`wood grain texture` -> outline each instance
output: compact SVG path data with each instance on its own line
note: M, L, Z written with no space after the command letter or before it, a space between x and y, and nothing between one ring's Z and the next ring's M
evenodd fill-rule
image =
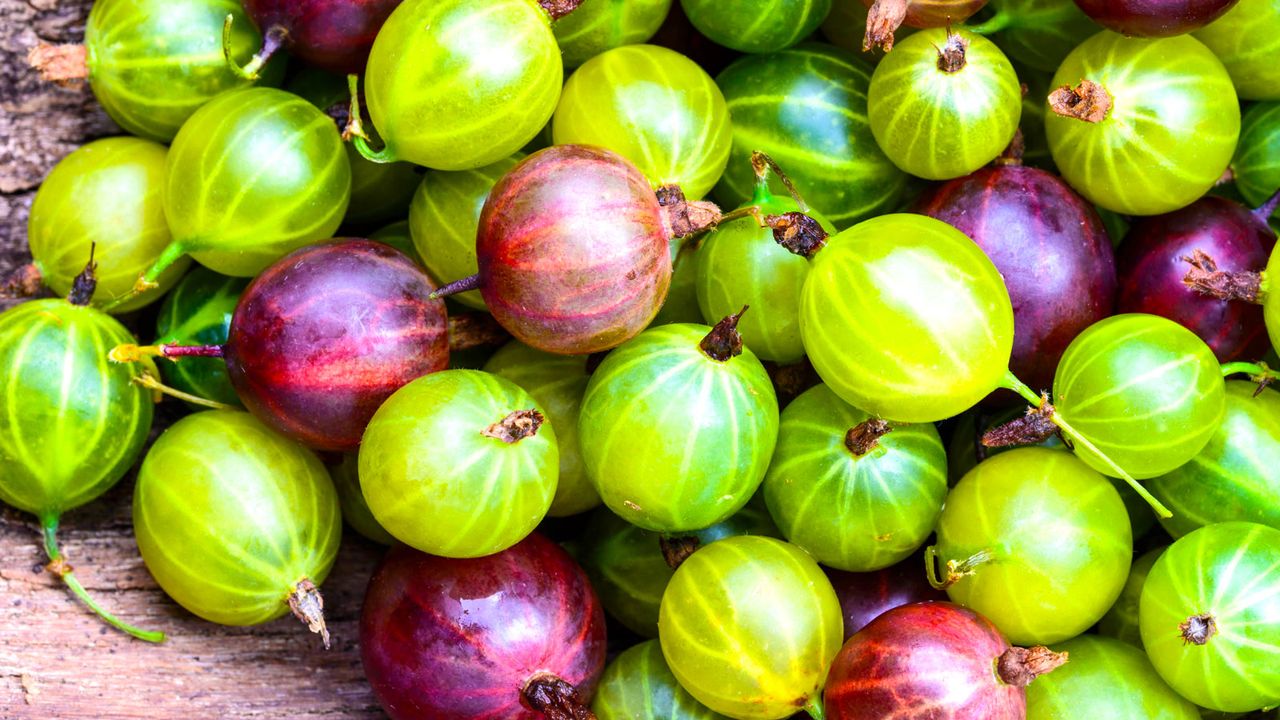
M296 718L357 719L382 717L364 677L357 649L357 617L366 582L383 550L347 530L332 576L322 587L335 647L329 652L291 616L256 628L224 628L197 619L168 599L152 580L136 550L130 517L132 474L101 499L64 517L61 537L64 550L89 592L128 622L170 634L165 645L152 646L105 627L46 571L34 519L8 508L0 509L0 720L53 719L132 720L138 718ZM63 89L45 84L25 65L26 52L38 42L79 42L90 0L0 0L0 279L28 260L25 226L35 188L58 160L87 140L120 132L101 110L87 87ZM156 427L165 427L177 417L177 407L168 403L160 405ZM150 326L150 316L136 323L136 327Z

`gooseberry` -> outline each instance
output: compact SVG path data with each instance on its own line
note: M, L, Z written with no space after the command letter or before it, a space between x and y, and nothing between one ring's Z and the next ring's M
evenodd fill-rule
M296 57L309 64L337 73L353 73L363 70L376 35L391 12L400 4L401 0L244 0L245 11L263 34L263 46L243 69L229 57L234 72L250 79L257 79L258 70L280 49L287 49L291 57ZM232 22L228 21L224 32L231 33Z
M1244 113L1239 143L1231 167L1236 187L1247 202L1256 207L1266 205L1280 187L1280 127L1280 103L1266 102L1251 105ZM1274 206L1263 219L1277 220Z
M1057 646L1058 651L1069 657L1069 662L1028 686L1026 691L1027 709L1026 717L1030 720L1070 720L1083 717L1125 717L1167 720L1201 720L1197 707L1173 691L1157 674L1144 653L1139 649L1113 638L1082 635Z
M846 641L877 617L891 609L916 602L941 601L948 599L945 593L932 587L921 569L919 557L912 557L897 564L877 571L858 573L827 569L826 573L840 601L844 620L844 637Z
M1143 647L1139 624L1139 610L1142 590L1149 572L1168 545L1160 545L1138 556L1133 562L1127 579L1119 597L1098 623L1097 628L1099 634L1117 639L1139 648Z
M667 16L673 0L592 0L553 24L553 31L562 53L565 67L577 67L596 55L617 47L646 42L656 33Z
M680 686L663 657L658 640L651 640L635 646L619 654L604 670L592 707L598 720L632 720L636 718L661 718L665 720L730 720L702 705Z
M897 29L904 24L914 28L937 28L964 21L984 6L988 0L862 0L868 9L862 48L865 52L877 46L887 52L893 49Z
M1165 37L1183 34L1203 27L1220 17L1234 6L1238 0L1075 0L1075 4L1098 23L1111 30L1128 36Z
M1227 13L1194 33L1195 37L1209 47L1225 66L1241 98L1247 100L1280 100L1280 65L1273 61L1280 44L1280 9L1272 0L1239 0Z
M832 4L831 0L768 0L764 2L727 2L723 0L680 0L684 12L697 30L718 44L746 53L768 53L788 48L814 32L827 16Z

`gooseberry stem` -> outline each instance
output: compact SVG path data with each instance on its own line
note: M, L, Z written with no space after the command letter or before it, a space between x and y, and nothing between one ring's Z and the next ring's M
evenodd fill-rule
M825 713L822 702L818 695L809 698L808 702L805 704L804 709L810 716L814 720L825 720Z
M222 33L222 50L228 69L243 80L255 81L259 78L261 71L273 56L277 52L283 47L288 37L287 29L279 25L271 25L263 35L263 45L244 67L236 63L233 57L232 42L232 28L234 21L234 14L228 13L224 21Z
M1262 222L1265 224L1280 205L1280 189L1277 189L1273 194L1257 208L1253 210L1253 214Z
M165 640L164 632L142 630L122 621L100 606L88 593L75 576L72 567L61 554L56 535L59 525L59 519L55 516L41 517L41 523L44 549L50 561L46 569L61 579L76 597L86 604L92 611L108 624L134 637L148 642L159 643Z
M1008 28L1012 23L1014 16L1006 11L1000 9L992 17L981 23L967 27L966 29L976 34L985 35L996 33Z
M1118 477L1123 480L1141 497L1150 505L1159 517L1166 518L1172 517L1171 511L1128 473L1067 422L1056 410L1049 419L1074 443L1084 448L1104 463ZM1016 392L1034 407L1039 408L1044 401L1008 370L1000 387Z
M113 299L103 306L103 310L108 312L152 289L158 287L157 280L161 274L186 254L186 247L181 243L175 241L166 246L150 267L139 277L131 290L120 296Z
M108 353L108 357L112 362L123 363L137 362L146 357L161 357L169 359L175 359L185 357L206 357L217 358L224 357L224 347L220 345L183 345L163 344L143 346L125 343L116 346Z
M197 405L219 410L230 410L235 409L230 405L181 391L166 385L148 373L143 373L131 379L134 383L145 388ZM156 400L160 400L157 395Z
M773 159L767 154L757 150L752 152L751 163L757 179L757 196L759 192L759 183L767 183L768 172L772 169L789 193L801 212L808 212L809 208L789 177Z
M974 575L978 567L994 559L994 555L990 550L984 549L960 561L954 559L947 561L947 576L941 579L938 575L936 545L930 545L925 549L924 558L926 565L926 576L929 583L934 589L945 590L963 578L969 576Z
M1252 382L1257 383L1257 387L1252 397L1257 397L1280 376L1264 362L1230 362L1221 365L1221 371L1224 378L1234 374L1241 373L1247 374Z
M480 278L479 274L474 274L449 283L433 291L428 296L430 300L436 300L456 294L479 289L480 285Z
M381 150L375 151L368 145L369 137L363 128L358 89L359 77L355 74L348 74L348 85L350 96L350 107L348 124L342 135L343 139L351 142L362 157L372 162L384 164L396 161L389 147L385 142Z

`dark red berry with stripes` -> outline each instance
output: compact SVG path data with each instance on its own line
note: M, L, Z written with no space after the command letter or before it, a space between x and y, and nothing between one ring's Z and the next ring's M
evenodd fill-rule
M427 298L436 286L420 267L400 252L382 243L357 239L304 248L273 264L247 287L235 311L224 352L230 380L248 410L272 427L311 448L348 451L357 448L368 420L387 397L414 378L446 368L450 354L444 302Z
M917 602L947 600L946 592L931 587L922 568L922 559L917 555L887 568L871 572L850 572L824 568L840 601L844 622L844 636L846 640L886 611L904 605Z
M1065 347L1086 327L1112 314L1116 290L1115 254L1104 225L1094 208L1057 177L1039 169L1017 165L996 165L940 185L917 201L915 211L945 221L968 235L985 251L1005 279L1014 311L1015 336L1010 370L1034 389L1048 388Z
M1266 217L1225 198L1208 196L1179 211L1135 220L1120 248L1117 259L1120 282L1118 312L1155 314L1174 320L1202 337L1222 363L1239 359L1260 360L1270 346L1260 304L1225 301L1194 292L1183 283L1190 266L1184 259L1199 250L1211 257L1221 271L1260 271L1266 266L1277 237L1266 222Z
M1111 30L1130 36L1165 37L1187 33L1205 26L1225 13L1235 5L1238 0L1075 0L1076 4L1094 21Z
M314 66L337 73L357 73L363 70L376 35L391 12L400 4L401 0L243 0L244 8L264 36L264 47L259 56L273 53L277 47L284 47L290 54Z
M427 555L402 545L392 548L369 582L360 624L360 644L364 668L379 703L393 720L447 720L583 718L604 666L606 647L604 611L582 570L562 548L536 532L513 547L493 555L471 559L450 559Z
M990 621L970 610L947 602L926 602L900 606L879 616L846 642L834 661L825 686L824 699L827 720L879 720L890 717L931 718L935 720L1020 720L1026 716L1025 685L1068 659L1043 647L1025 649L1011 646Z

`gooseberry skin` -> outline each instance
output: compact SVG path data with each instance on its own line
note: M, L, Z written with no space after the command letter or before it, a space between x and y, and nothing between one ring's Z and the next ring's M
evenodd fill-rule
M1132 215L1155 215L1183 208L1206 193L1220 178L1234 152L1240 128L1238 100L1222 63L1201 43L1188 35L1158 39L1128 38L1104 31L1085 41L1066 58L1051 81L1054 88L1074 87L1084 79L1101 85L1113 102L1102 121L1094 123L1049 112L1045 121L1051 155L1066 181L1087 199L1105 209Z
M520 162L493 187L481 214L476 241L481 296L496 320L519 340L537 349L560 354L584 354L613 348L639 333L656 314L666 294L672 270L669 238L656 196L643 175L623 157L603 149L577 145L558 145L536 152Z
M1126 717L1156 720L1201 720L1197 707L1176 693L1162 681L1141 649L1112 638L1082 635L1054 647L1056 651L1067 653L1070 659L1067 663L1033 682L1026 688L1027 718L1038 720L1071 720L1084 717Z
M658 30L667 16L673 0L590 0L553 24L553 30L562 53L564 65L569 68L577 67L593 57L616 47L647 42Z
M1147 577L1155 562L1167 547L1162 545L1146 552L1133 561L1128 578L1117 600L1099 622L1097 628L1099 634L1117 639L1139 648L1143 647L1139 624L1139 616L1141 593Z
M1031 69L1053 74L1071 50L1100 29L1075 3L1061 0L991 0L988 6L996 12L990 20L974 27L991 26L997 44L1011 59ZM1033 98L1038 105L1042 104L1043 96Z
M274 26L287 30L285 43L290 55L310 64L335 73L356 73L362 70L379 29L401 0L244 0L245 11L264 32Z
M990 621L971 610L945 602L924 602L901 606L885 612L847 641L833 662L823 696L828 720L865 720L908 715L912 711L928 707L931 716L962 720L1008 720L1025 717L1025 694L1023 688L1003 683L994 671L996 661L1011 646Z
M255 87L221 94L194 113L175 138L169 152L164 200L165 214L174 239L161 262L186 252L206 267L226 275L252 277L289 252L333 235L347 209L352 175L334 121L302 98L277 89Z
M1254 104L1244 113L1239 143L1231 167L1235 180L1235 186L1250 205L1256 207L1261 206L1280 186L1280 103L1267 102ZM1271 219L1280 219L1280 212L1273 212Z
M1136 219L1120 247L1117 260L1122 281L1117 310L1122 313L1150 313L1171 319L1193 331L1206 342L1220 361L1260 358L1268 351L1269 345L1261 307L1251 303L1229 302L1203 296L1189 290L1182 281L1190 267L1183 259L1200 250L1211 256L1223 271L1256 271L1265 266L1276 241L1275 233L1263 221L1235 202L1217 196L1206 196L1183 209L1165 215Z
M405 256L387 245L367 240L348 240L300 249L268 268L249 285L237 306L224 352L229 378L247 409L274 429L312 448L342 451L355 450L373 414L390 395L411 380L448 367L448 330L443 301L427 299L435 287L423 270Z
M601 147L617 153L634 163L653 185L678 184L688 199L695 200L710 192L728 163L732 136L724 97L712 78L694 62L676 51L654 45L628 45L601 53L580 66L566 82L553 118L553 137L555 144L580 144Z
M667 665L657 640L651 640L632 647L618 655L604 670L592 707L598 720L633 720L637 718L661 718L665 720L730 720L704 707L681 687Z
M247 413L236 411L208 411L186 416L166 430L149 450L140 469L133 502L134 533L147 568L166 594L195 615L218 624L242 626L268 622L289 612L288 597L303 578L320 586L332 567L341 537L341 517L336 492L322 464L311 452L273 431Z
M819 385L802 393L782 413L777 445L762 488L771 514L788 540L811 554L826 567L862 573L887 567L908 558L933 532L947 494L947 465L945 451L937 431L930 423L898 426L876 440L875 446L860 457L846 445L846 432L873 417L839 399L826 385Z
M405 217L420 181L420 175L415 166L408 162L376 163L365 159L352 144L347 143L345 147L352 174L351 197L343 222L353 224L369 224Z
M641 529L623 520L606 508L600 508L591 515L584 534L585 541L581 561L608 614L637 635L647 638L657 638L660 602L674 571L664 558L660 542L661 536ZM757 535L781 538L780 533L762 503L754 499L727 520L687 535L697 539L699 548L730 536Z
M550 672L574 686L583 700L591 699L605 663L605 622L601 606L583 572L565 551L536 532L508 550L486 557L464 560L435 557L395 545L372 576L364 601L360 624L360 645L363 665L378 702L393 720L505 718L511 720L544 720L544 715L521 704L520 691L533 676Z
M1273 61L1280 48L1280 9L1272 0L1241 0L1224 15L1207 26L1195 31L1194 37L1204 43L1224 64L1242 100L1280 100L1280 66Z
M36 516L44 523L97 498L121 478L140 453L151 426L154 404L149 391L133 382L137 376L157 373L149 360L137 365L110 364L105 355L115 344L135 342L120 322L97 310L56 299L27 301L0 313L0 361L6 369L2 388L7 410L0 414L0 478L0 501Z
M1200 527L1218 522L1248 521L1280 529L1280 394L1265 390L1255 397L1256 383L1239 380L1226 382L1226 408L1223 420L1203 450L1188 462L1167 474L1149 481L1147 488L1173 512L1173 517L1160 520L1172 537L1178 538Z
M567 356L544 353L514 341L502 347L485 363L483 370L510 381L527 391L544 411L555 432L559 454L559 469L555 495L547 514L554 517L568 516L587 511L599 505L601 500L587 476L583 463L578 436L578 418L582 401L589 379L586 356Z
M328 470L338 496L342 517L346 524L364 537L374 542L389 546L395 544L395 538L381 526L371 512L363 495L358 475L358 453L345 453L337 464L329 465Z
M1053 395L1056 411L1103 453L1137 480L1163 475L1190 460L1204 448L1222 420L1225 404L1225 392L1220 367L1211 350L1194 333L1167 319L1145 314L1122 314L1100 321L1081 333L1066 350L1055 374ZM1110 475L1115 471L1084 446L1076 444L1075 454L1099 472Z
M963 176L994 160L1009 145L1017 129L1021 111L1021 88L1015 71L1001 50L988 39L963 30L929 29L905 39L875 67L867 94L869 124L876 141L887 157L906 173L927 179L942 180ZM948 45L953 35L965 43L963 67L950 71L943 68L940 49Z
M832 0L768 0L764 2L725 2L721 0L680 0L682 8L690 21L699 32L718 44L746 53L767 53L786 49L814 32L831 11Z
M961 23L986 5L987 0L910 0L907 7L904 24L914 28L939 28L951 23ZM863 4L870 9L876 0L862 0Z
M366 69L364 90L372 123L385 143L378 159L405 160L437 170L461 170L483 166L511 155L536 136L552 115L560 93L563 69L548 13L530 0L406 0L394 10L376 36Z
M1280 594L1274 591L1280 584L1280 530L1252 523L1230 522L1206 526L1181 538L1168 548L1152 569L1143 588L1139 610L1142 639L1148 655L1159 674L1177 693L1203 707L1226 712L1247 712L1280 703L1280 663L1275 662L1280 639ZM1180 626L1193 616L1212 615L1215 629L1203 644L1185 640Z
M818 374L841 399L876 416L902 422L931 422L950 417L971 407L1000 384L1006 374L1013 341L1013 313L1005 283L994 265L974 242L946 223L920 215L892 214L865 221L829 239L827 246L815 255L802 293L800 322L803 343Z
M698 345L713 328L691 324L673 324L652 328L610 353L593 373L582 403L579 419L579 440L587 472L606 505L617 515L646 530L669 533L699 530L724 520L743 507L762 482L777 439L779 417L776 396L767 372L748 348L725 362L711 358Z
M945 593L930 586L921 568L919 558L914 556L893 566L872 572L858 573L827 569L825 571L840 601L844 620L844 640L846 641L876 618L891 609L912 603L948 600Z
M477 273L476 236L482 210L494 185L524 157L523 153L516 154L479 168L455 172L428 171L414 193L408 215L413 245L427 270L435 280L442 283ZM486 306L479 290L471 290L451 296L456 301L474 309L485 310Z
M746 157L756 149L766 153L784 168L808 203L819 210L840 229L895 207L903 194L908 177L885 156L871 134L867 118L867 93L872 71L859 56L824 44L808 43L769 55L742 57L715 78L726 99L732 127L732 158ZM748 162L730 162L714 192L722 203L735 206L752 200L754 176ZM770 181L775 195L786 194L781 182Z
M43 181L33 201L28 226L29 251L44 283L64 298L92 253L97 264L95 300L105 302L129 292L139 274L145 271L171 240L161 200L165 179L166 147L153 142L129 136L99 139L83 145L58 162ZM158 292L138 297L111 309L114 314L136 310L159 298L161 293L174 286L191 262L186 259L177 262L157 278Z
M800 337L799 314L801 292L810 262L778 245L770 229L761 227L753 217L744 217L719 225L704 237L696 253L696 296L703 319L710 325L746 306L765 310L757 313L748 312L739 320L738 329L746 346L761 359L785 364L799 361L806 353ZM772 196L766 188L761 188L751 203L766 215L800 211L800 207L788 196ZM826 232L834 234L837 229L817 213L810 210L808 215L819 222Z
M248 84L229 69L222 48L222 29L225 18L232 14L231 55L236 63L247 63L262 41L237 0L100 0L93 3L85 28L86 60L92 92L113 120L129 133L158 142L171 142L183 124L196 110L218 94ZM164 44L156 43L154 38L164 38Z
M381 405L365 432L360 448L359 475L364 496L377 521L400 541L425 552L453 558L474 558L506 550L528 535L545 516L555 493L558 465L558 441L550 423L541 422L534 433L511 442L484 433L516 411L542 410L528 393L510 381L485 372L457 369L428 374L404 386Z
M709 709L740 720L781 720L817 701L828 667L840 648L842 623L837 597L818 565L803 550L779 540L750 535L724 539L696 551L678 568L662 598L658 634L664 658L681 686ZM725 657L736 658L733 665L725 664Z
M679 250L674 250L678 242L672 245L675 259L673 265L672 275L667 295L660 309L651 322L650 327L675 323L704 323L705 319L700 309L697 295L698 251L697 243L682 244Z
M1099 24L1112 31L1129 36L1154 37L1165 37L1183 34L1202 28L1223 15L1235 5L1237 0L1075 0L1075 4Z
M1007 165L985 168L932 189L916 202L914 211L947 222L964 233L984 251L1004 278L1014 310L1014 340L1009 369L1032 388L1048 388L1058 362L1070 341L1091 324L1112 314L1116 291L1115 259L1110 239L1098 213L1056 176L1035 168Z
M193 345L222 345L227 342L234 312L242 294L249 283L248 279L225 277L201 266L189 273L166 295L157 315L156 344ZM188 357L178 362L163 361L158 366L165 382L177 390L225 404L240 405L240 400L230 380L225 360L218 358Z

